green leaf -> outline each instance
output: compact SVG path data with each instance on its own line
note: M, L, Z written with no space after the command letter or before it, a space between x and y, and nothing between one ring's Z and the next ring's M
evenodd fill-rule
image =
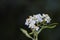
M27 37L32 39L32 38L28 33L26 30L21 28L20 30L24 33Z
M57 25L59 23L51 23L53 24L49 24L52 25Z
M47 28L55 28L57 26L55 25L46 27Z
M48 28L52 28L50 29L57 27L55 26L59 23L51 23L53 24L42 26L40 27L42 28L38 31L38 35L43 29Z
M46 28L55 28L58 23L53 23L45 26L41 26L45 29Z
M55 28L58 23L53 23L49 25L47 25L47 28Z

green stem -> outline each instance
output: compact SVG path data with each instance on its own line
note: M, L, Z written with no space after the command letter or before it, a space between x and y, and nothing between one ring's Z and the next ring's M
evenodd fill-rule
M42 30L43 28L42 28L38 31L38 35Z
M38 40L38 35L36 31L34 33L34 40Z
M35 32L34 34L33 37L34 35L34 40L35 40Z
M36 35L36 40L38 40L38 35Z

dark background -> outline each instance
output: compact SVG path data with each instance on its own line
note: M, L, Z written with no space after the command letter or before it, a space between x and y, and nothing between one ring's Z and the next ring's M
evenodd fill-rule
M50 15L52 19L52 22L56 22L59 23L56 28L52 29L44 29L39 35L39 40L60 40L60 0L0 0L0 29L1 27L0 32L0 37L1 35L0 40L32 40L28 38L20 31L20 28L23 28L29 31L29 30L24 24L26 18L30 15L37 14L38 13L42 13L40 14L45 13L46 13Z

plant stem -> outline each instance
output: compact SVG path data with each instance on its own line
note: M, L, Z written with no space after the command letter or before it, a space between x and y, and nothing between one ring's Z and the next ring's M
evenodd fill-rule
M38 35L42 30L43 28L42 28L38 31Z
M36 31L35 30L33 37L34 35L34 40L38 40L38 35Z
M33 37L34 35L34 40L35 40L35 32L34 34Z
M36 40L38 40L38 33L36 36Z

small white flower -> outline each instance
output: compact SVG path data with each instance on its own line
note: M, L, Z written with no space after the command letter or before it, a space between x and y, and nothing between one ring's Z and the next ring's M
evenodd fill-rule
M33 20L30 22L33 24L37 23Z
M30 25L29 23L29 28L34 28L35 26L35 25L31 23Z
M35 29L36 31L40 30L38 29L40 28L35 25L31 23L29 26L29 28Z
M46 17L46 14L42 14L43 18Z
M26 19L25 25L29 25L29 19Z
M46 17L45 20L47 23L50 23L51 19L50 17Z
M43 14L43 16L44 20L48 23L50 23L51 19L48 14Z
M33 15L33 16L36 20L38 22L42 22L43 21L42 18L41 14L36 14L38 15Z
M34 23L36 22L34 20L33 22L33 17L31 16L30 15L28 19L26 19L25 25L29 25L31 22Z
M40 28L36 26L35 28L37 32L39 29Z

